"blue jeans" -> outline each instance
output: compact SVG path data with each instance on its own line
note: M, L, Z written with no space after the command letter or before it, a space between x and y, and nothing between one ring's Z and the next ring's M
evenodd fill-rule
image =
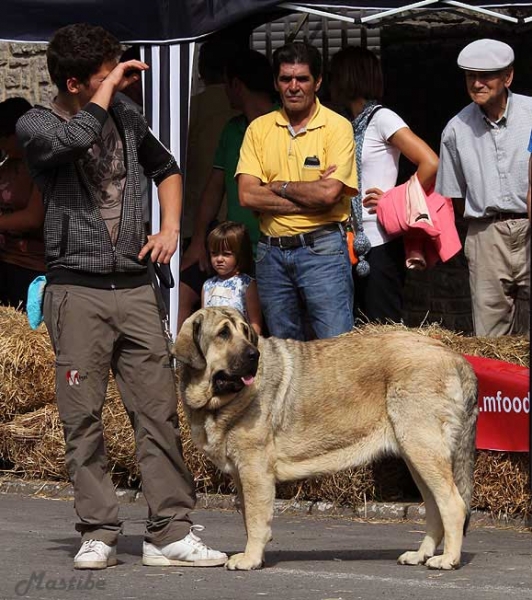
M256 258L256 277L260 302L270 334L278 338L302 340L306 339L304 323L306 314L309 324L318 338L328 338L347 332L353 328L353 282L345 235L340 229L317 238L311 246L303 246L293 249L284 249L262 242L258 243Z

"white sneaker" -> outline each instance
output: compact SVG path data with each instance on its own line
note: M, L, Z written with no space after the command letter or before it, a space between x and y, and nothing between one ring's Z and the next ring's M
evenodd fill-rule
M220 566L224 565L228 558L227 554L212 549L204 544L194 531L203 531L204 527L200 525L194 525L190 528L190 532L184 539L162 546L158 546L144 541L143 548L143 557L142 561L144 566L177 566L208 567Z
M117 564L116 553L116 546L110 546L99 540L87 540L82 544L80 549L74 559L74 569L104 569L109 566L113 566Z

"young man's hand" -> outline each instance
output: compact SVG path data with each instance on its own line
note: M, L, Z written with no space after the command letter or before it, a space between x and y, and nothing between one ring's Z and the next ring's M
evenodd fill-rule
M108 110L115 93L124 89L135 82L139 80L141 72L150 68L147 64L138 60L131 60L126 62L117 64L112 71L110 71L93 95L90 101L102 107L103 109Z
M114 92L121 91L137 81L141 79L141 72L150 68L146 63L135 59L133 59L122 63L119 63L107 77L105 81L111 83L114 88Z
M151 252L151 258L152 262L158 262L162 264L168 264L171 258L177 249L178 237L178 233L174 233L161 231L153 235L149 235L147 243L143 247L140 252L138 258L142 261L148 252Z

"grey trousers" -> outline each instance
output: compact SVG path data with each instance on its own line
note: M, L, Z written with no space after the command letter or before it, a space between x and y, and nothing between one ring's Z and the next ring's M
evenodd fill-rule
M161 545L175 541L187 535L191 522L188 514L195 504L193 479L183 460L177 413L177 401L173 376L154 293L150 286L119 290L102 290L72 285L49 285L46 289L43 309L45 321L56 356L56 396L66 444L66 463L75 494L75 508L80 521L75 525L83 540L96 539L114 546L121 530L116 493L107 469L101 416L111 367L135 433L136 451L142 478L142 487L149 511L146 527L146 541Z
M477 336L495 337L512 334L529 335L530 301L530 224L527 218L503 220L470 220L464 250L468 262L471 297L475 332Z

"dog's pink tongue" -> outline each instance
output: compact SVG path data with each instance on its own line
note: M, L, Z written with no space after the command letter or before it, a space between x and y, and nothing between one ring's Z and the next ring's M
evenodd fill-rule
M254 376L249 375L249 376L242 377L242 380L245 385L248 386L252 385L254 381Z

